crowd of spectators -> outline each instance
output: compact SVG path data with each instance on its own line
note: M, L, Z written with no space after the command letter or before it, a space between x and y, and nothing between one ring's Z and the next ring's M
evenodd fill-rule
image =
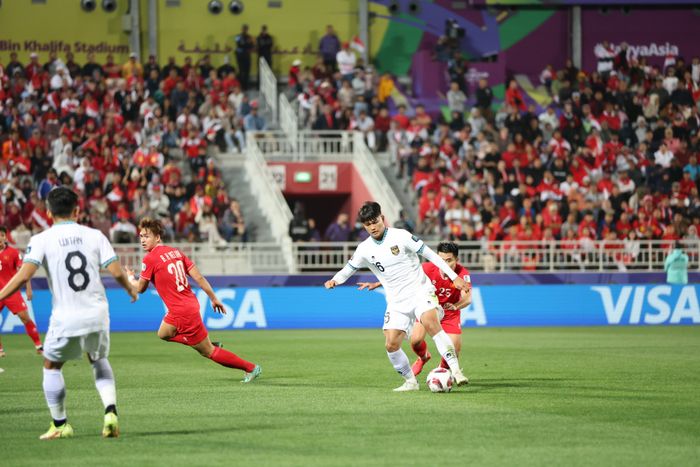
M245 95L233 66L226 62L216 69L205 55L196 63L189 57L180 65L171 57L162 68L153 56L142 64L133 53L124 64L117 64L110 54L104 63L97 63L94 54L88 54L86 63L78 64L70 52L62 60L53 52L44 64L33 53L24 64L14 52L9 63L0 66L0 187L1 191L0 222L8 228L17 243L21 244L32 234L51 226L44 201L49 191L58 184L70 186L80 193L81 222L99 229L116 242L134 242L137 222L144 216L156 217L164 221L169 239L210 242L222 247L226 241L248 239L240 203L230 198L213 155L217 149L240 151L245 147L244 129L265 129L266 121L257 114L257 104Z
M637 246L631 254L633 260L640 240L664 240L669 247L676 240L697 240L700 226L699 168L700 136L700 60L668 59L664 67L649 66L644 59L628 60L624 43L620 51L610 48L596 71L579 70L569 60L561 71L548 66L540 76L552 102L540 107L525 95L515 80L509 81L502 104L496 102L487 80L482 79L471 99L467 96L463 78L464 62L458 55L446 58L446 68L453 79L445 96L450 116L430 115L420 103L410 110L401 100L391 116L386 102L389 96L396 97L392 76L377 76L355 56L348 43L339 43L330 26L324 39L330 45L314 66L301 69L298 61L290 69L289 84L300 105L303 126L320 130L335 129L364 131L369 148L382 151L388 146L397 159L400 177L407 177L416 193L418 207L417 232L430 237L490 241L528 240L536 243L562 239L573 248L591 248L596 239L620 245L625 241Z

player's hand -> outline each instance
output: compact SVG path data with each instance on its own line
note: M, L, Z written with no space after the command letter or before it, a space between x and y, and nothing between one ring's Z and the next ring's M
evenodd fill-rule
M356 285L358 285L358 290L365 290L365 289L369 291L373 290L381 286L381 282L373 282L375 283L369 282L360 282Z
M469 283L468 283L462 278L458 276L458 277L453 280L453 283L454 287L458 289L458 290L469 291L470 287Z
M332 280L329 280L325 282L324 285L326 289L332 289L336 287L337 285L336 281Z
M28 291L26 293L26 297L28 301L31 301L33 297L33 293Z
M443 309L445 310L449 310L451 311L456 309L454 305L455 304L450 303L446 303L443 305Z
M138 295L139 295L137 291L134 287L131 287L128 291L128 293L131 299L131 303L133 303L138 300Z
M127 278L130 283L136 287L138 283L138 280L136 279L136 275L132 269L126 266L124 268L127 274Z
M226 314L226 311L223 304L220 300L216 299L212 301L212 306L215 312L222 314Z

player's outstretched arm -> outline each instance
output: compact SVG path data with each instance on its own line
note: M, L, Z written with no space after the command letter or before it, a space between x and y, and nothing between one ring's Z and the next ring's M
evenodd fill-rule
M462 289L460 299L457 303L453 304L449 303L444 304L443 307L448 310L460 310L466 307L471 304L472 300L472 294L471 289L465 293Z
M213 309L218 313L226 314L226 311L224 307L222 302L217 297L207 279L203 276L195 265L193 265L188 272L190 276L208 296L211 302Z
M349 278L354 274L357 269L348 263L337 273L336 273L332 279L325 282L324 285L326 289L332 289L339 285L344 283Z
M136 301L138 297L138 293L136 289L127 276L127 275L122 268L121 264L117 261L114 261L108 265L106 269L114 278L125 290L129 294L132 303Z
M4 300L11 295L16 292L26 283L31 279L38 269L37 265L31 262L25 262L8 283L0 291L0 301Z
M126 270L128 280L131 285L135 289L138 294L142 294L147 290L149 282L144 279L137 276L133 270L128 267L125 267L125 272Z
M441 257L426 245L424 244L419 254L435 265L452 280L454 287L459 290L468 291L471 286L466 281L457 275Z

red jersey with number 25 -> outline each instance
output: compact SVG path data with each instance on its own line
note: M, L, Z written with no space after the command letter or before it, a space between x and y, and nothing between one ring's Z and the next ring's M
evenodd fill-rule
M21 266L22 262L18 250L7 245L4 249L0 250L0 287L1 287L7 284Z
M168 310L168 314L199 314L200 310L199 302L189 286L188 274L194 264L186 255L176 248L163 245L159 245L149 252L143 259L140 277L145 280L152 282Z
M422 265L425 273L435 287L440 306L446 303L457 303L461 296L460 290L454 288L451 280L446 276L442 272L439 268L430 262L427 262ZM470 276L468 270L458 263L455 273L471 285Z

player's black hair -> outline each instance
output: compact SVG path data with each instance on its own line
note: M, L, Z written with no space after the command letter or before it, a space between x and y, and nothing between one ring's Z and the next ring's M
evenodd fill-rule
M457 258L458 256L459 248L457 244L453 242L450 241L440 242L437 248L437 252L447 253L451 253L452 254Z
M6 234L7 234L8 230L6 226L2 225L0 225L0 232L2 232Z
M75 192L68 188L63 186L59 186L50 191L47 198L47 202L49 210L54 217L65 218L69 218L73 212L78 203L78 196Z
M358 213L359 220L362 224L378 219L381 215L381 206L376 202L368 201L363 204Z

